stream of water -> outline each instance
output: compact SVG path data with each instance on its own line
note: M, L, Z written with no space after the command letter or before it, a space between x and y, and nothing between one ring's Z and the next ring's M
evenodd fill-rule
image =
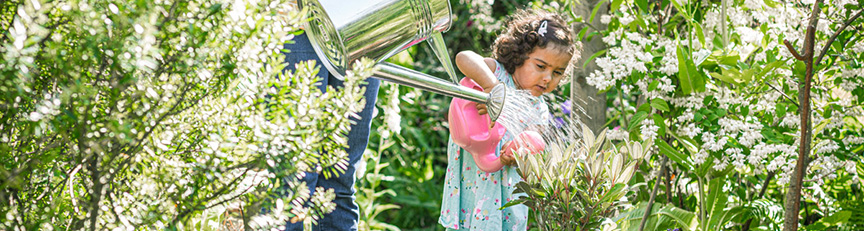
M577 140L582 137L582 124L581 119L587 114L584 108L576 104L565 110L571 110L570 115L566 115L557 119L550 114L536 110L534 106L538 98L531 95L528 91L512 89L508 89L504 106L497 122L504 126L514 137L527 130L532 130L541 134L548 147L555 146L565 148ZM559 96L552 100L545 100L545 102L563 102ZM555 110L559 105L547 105L551 111Z

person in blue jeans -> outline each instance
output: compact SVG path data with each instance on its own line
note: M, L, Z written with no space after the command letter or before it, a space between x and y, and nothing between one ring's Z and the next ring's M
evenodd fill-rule
M355 175L355 165L361 158L367 146L370 132L371 121L380 83L380 80L373 78L366 78L365 103L363 110L359 114L360 120L353 119L356 123L352 125L348 137L348 146L347 150L349 163L346 171L337 177L326 178L321 174L308 172L302 180L306 182L310 190L314 192L316 187L320 186L326 189L333 188L336 195L334 202L337 206L334 211L324 216L312 230L357 230L357 224L359 217L358 207L355 201L354 193ZM328 86L332 86L336 89L341 89L344 82L338 79L321 65L321 61L315 52L306 34L304 33L293 38L294 44L285 44L284 48L291 52L285 53L286 57L285 61L287 65L286 70L294 71L296 63L309 60L315 60L320 69L318 73L321 83L318 87L322 92L326 92ZM292 223L288 222L285 230L303 230L302 222Z

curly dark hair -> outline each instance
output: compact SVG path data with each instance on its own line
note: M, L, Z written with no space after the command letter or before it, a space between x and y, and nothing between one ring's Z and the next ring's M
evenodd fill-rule
M573 56L566 69L569 72L577 57L581 56L580 52L581 48L581 42L575 41L572 31L560 15L546 11L538 10L519 10L512 15L507 24L506 32L500 35L495 41L492 48L493 58L502 64L508 73L512 73L528 59L528 55L537 48L546 48L550 43L561 48L566 49L566 53ZM538 31L545 20L547 22L546 33L543 35L538 34Z

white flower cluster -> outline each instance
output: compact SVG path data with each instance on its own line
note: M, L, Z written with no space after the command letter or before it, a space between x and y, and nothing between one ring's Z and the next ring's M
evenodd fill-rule
M691 109L698 109L704 107L703 103L706 96L713 93L705 92L694 93L686 96L681 97L677 97L670 100L670 103L676 106ZM679 120L679 122L685 122L680 120Z
M680 127L679 128L678 132L691 138L693 138L702 133L702 129L695 124L693 123L685 123L685 125Z
M613 129L607 131L606 137L611 140L620 140L618 141L628 140L629 134L629 132L623 129Z
M722 160L718 159L714 159L712 168L715 170L720 171L726 168L728 164L728 157L724 156Z
M848 147L848 146L852 146L857 145L864 143L864 137L850 135L845 137L842 140L843 144Z
M715 140L716 135L713 133L703 133L702 136L702 142L703 140L702 148L710 151L715 152L722 150L728 141L729 137L725 136L721 136L719 139Z
M399 89L399 85L386 82L382 82L382 86L389 86L388 91L388 95L389 97L384 105L381 106L384 112L385 119L384 122L385 126L379 127L378 130L381 135L382 139L386 139L390 137L393 133L398 134L401 132L401 121L400 108Z
M743 150L740 148L730 148L726 150L726 154L731 157L732 161L732 165L735 166L736 169L740 171L746 168L745 161L746 157L743 153Z
M828 139L824 140L823 140L815 145L814 148L816 150L815 154L822 154L831 153L837 151L840 147L836 141Z
M837 129L842 128L845 124L844 119L843 121L844 113L840 111L834 111L831 116L832 117L822 120L824 121L828 120L828 123L826 124L824 129L828 130L831 129Z
M665 48L663 53L662 64L658 70L666 75L670 75L677 74L679 69L678 65L679 61L677 55L677 44L672 40L666 37L656 35L652 35L652 40L656 41L656 48Z
M780 124L781 127L792 128L799 128L800 130L800 117L792 114L786 114L788 115L784 116Z
M773 91L773 90L764 94L763 94L758 97L755 104L753 104L753 112L765 112L769 114L774 114L774 109L778 100L781 96L781 92Z
M718 119L718 123L722 128L718 131L718 135L723 136L723 135L736 136L734 135L740 132L741 133L740 137L737 142L746 147L752 147L755 143L763 139L761 132L763 125L757 121L754 117L749 117L746 119L757 122L752 123L748 123L744 121L735 120L725 117Z
M860 78L864 77L864 68L856 68L852 69L839 70L842 72L840 76L842 80L840 87L846 91L850 92L860 87L861 83Z
M620 41L620 46L616 46L609 48L607 55L596 59L595 62L600 68L589 75L586 79L587 83L599 89L603 90L615 85L618 80L631 75L633 71L648 72L645 63L651 62L653 55L644 48L652 46L652 41L637 33L628 32L624 33L622 28L604 37L603 41L608 44L615 44Z
M844 170L849 174L853 176L852 179L852 183L854 184L859 182L860 181L860 177L857 171L856 170L856 161L852 160L847 160L844 165Z
M643 137L643 140L652 140L656 138L658 134L657 133L659 129L659 126L655 125L655 123L653 119L649 117L648 119L643 120L641 124L642 124L641 133Z
M698 165L699 165L703 164L708 157L709 155L706 150L706 149L702 148L704 149L699 149L699 151L693 155L693 162Z
M726 109L733 105L738 104L743 105L741 106L746 106L747 102L746 103L746 98L741 96L737 93L730 89L726 88L718 88L719 92L715 96L719 105L719 108Z
M792 145L786 144L776 144L760 143L753 146L750 150L750 155L746 158L748 158L748 163L756 167L765 166L766 169L770 171L775 171L780 165L785 163L776 162L774 161L780 159L785 160L787 156L791 156L796 155L797 151L797 147ZM780 157L769 160L769 165L764 165L763 161L767 158L769 154L773 154L774 153L780 153Z
M810 180L816 181L818 185L821 185L825 179L831 180L837 177L836 171L842 167L845 167L846 163L840 160L836 157L832 155L819 155L810 165L809 170L815 173Z
M787 185L790 181L796 165L797 161L798 160L790 158L784 157L779 157L774 159L768 167L768 170L771 171L772 167L778 172L779 172L777 180L777 185Z

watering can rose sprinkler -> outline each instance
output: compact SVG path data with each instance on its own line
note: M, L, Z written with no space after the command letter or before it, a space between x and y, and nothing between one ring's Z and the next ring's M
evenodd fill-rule
M504 165L496 154L496 147L506 132L506 128L494 120L500 113L500 107L494 110L487 104L488 115L479 115L476 108L477 102L457 98L453 98L450 105L448 118L450 126L450 132L453 142L472 154L474 160L480 170L487 172L494 172L500 170ZM500 155L512 155L518 152L539 153L545 149L545 145L539 133L529 130L521 133L512 141L505 144ZM470 79L464 77L459 84L482 92L483 88ZM498 84L491 90L490 94L494 94L498 91L505 91L506 87L502 84Z
M487 172L497 171L504 166L494 152L506 129L497 123L490 128L489 124L497 120L503 108L507 89L503 84L497 85L488 93L469 79L463 79L461 85L457 84L454 70L440 33L449 30L451 19L449 0L356 0L348 1L326 0L298 0L298 6L307 12L307 20L304 28L316 53L322 61L322 65L338 79L343 79L351 64L363 57L373 59L378 65L373 77L399 84L454 97L449 110L450 133L455 143L469 151L480 169ZM428 41L450 76L451 82L416 71L383 61L392 56L422 41ZM515 140L521 142L510 142L504 153L524 147L536 149L543 143L538 134L522 133ZM480 116L476 110L476 103L483 103L487 105L488 115ZM524 145L526 140L532 145Z

